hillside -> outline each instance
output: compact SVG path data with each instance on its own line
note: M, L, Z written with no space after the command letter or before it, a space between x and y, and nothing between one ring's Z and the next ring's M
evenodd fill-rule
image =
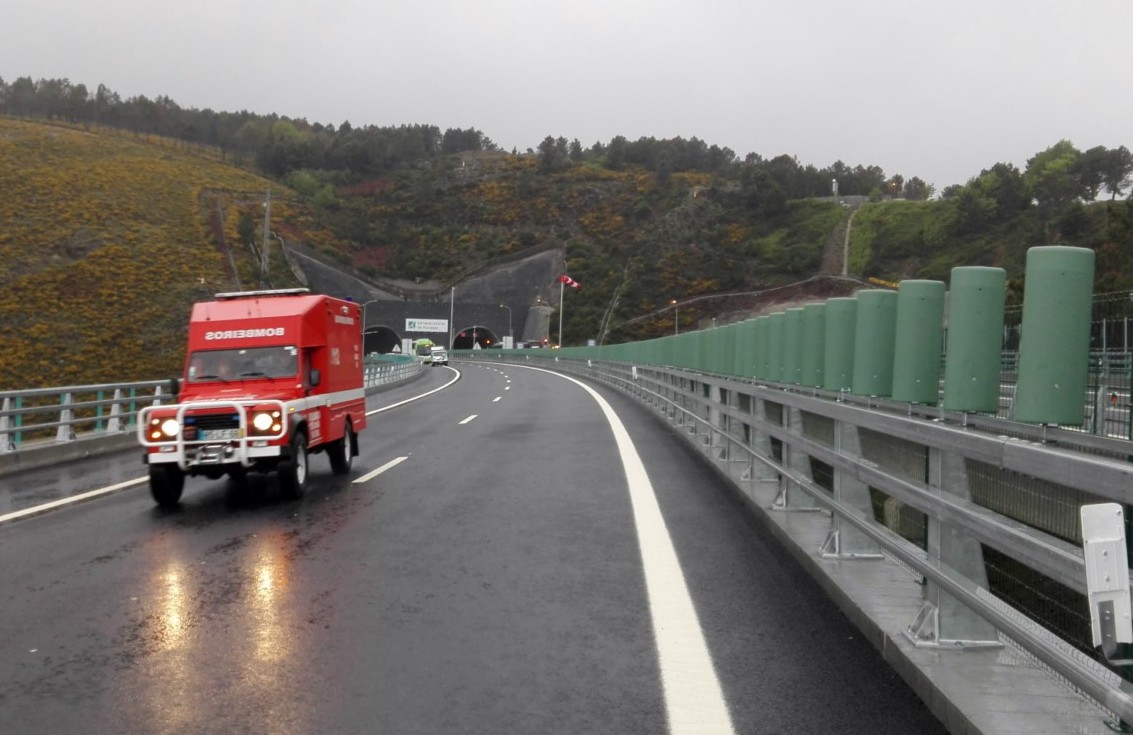
M152 378L176 374L180 369L189 304L219 291L258 286L258 259L240 238L241 213L263 219L263 202L269 186L273 189L272 220L303 234L307 221L291 193L261 177L219 162L214 156L131 136L0 118L0 374L0 389ZM281 261L271 275L280 285L294 285ZM320 241L328 235L314 232L307 239Z

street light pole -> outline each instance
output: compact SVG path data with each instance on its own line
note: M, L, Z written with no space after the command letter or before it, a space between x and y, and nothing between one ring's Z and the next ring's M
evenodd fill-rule
M365 337L367 326L367 308L369 304L381 301L379 298L374 300L367 301L362 304L362 317L361 332L363 343L363 352L365 355Z
M500 304L498 307L507 309L508 315L508 331L510 344L510 348L514 348L514 337L512 329L512 312L510 307L504 304Z
M675 336L679 335L679 303L674 299L669 302L675 307L674 328L674 334Z

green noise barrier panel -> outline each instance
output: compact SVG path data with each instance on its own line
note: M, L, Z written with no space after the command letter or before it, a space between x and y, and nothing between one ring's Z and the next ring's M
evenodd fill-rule
M783 357L785 346L785 328L786 312L775 312L770 315L769 334L768 380L779 382L783 381Z
M851 393L863 396L887 397L891 394L893 378L893 363L896 327L897 292L879 289L871 289L857 292L858 303L855 335L856 339Z
M1019 353L1019 371L1014 413L1015 420L1032 423L1078 425L1083 423L1089 363L1089 349L1094 271L1094 252L1088 249L1059 246L1032 247L1027 254L1021 343Z
M732 373L741 377L749 378L754 375L755 345L755 319L748 319L736 325L736 338L737 342L735 354L735 360Z
M947 410L995 413L999 407L1000 382L1006 285L1006 270L999 268L972 266L954 268L951 272L951 290L948 314L948 332L945 371L943 407Z
M755 318L755 370L754 375L758 380L770 380L770 356L771 350L770 315L766 315Z
M851 390L854 362L856 322L857 318L857 299L852 297L837 297L826 300L825 320L823 389L833 391Z
M907 280L900 282L897 297L897 309L892 386L892 399L928 405L937 405L939 398L942 350L945 286L942 281L928 280Z
M782 371L781 381L792 384L799 384L801 380L801 369L803 325L803 308L788 308L786 312L785 323L784 350L782 360Z
M824 365L825 316L826 304L816 303L803 306L801 377L800 382L803 386L812 387L823 387Z

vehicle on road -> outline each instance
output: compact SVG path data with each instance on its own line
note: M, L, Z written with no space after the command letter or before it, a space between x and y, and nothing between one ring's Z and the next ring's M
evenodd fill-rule
M448 358L447 351L443 347L434 345L430 351L430 362L432 366L443 365L448 365Z
M145 450L152 496L161 507L179 503L186 475L217 479L225 475L242 481L249 472L277 472L280 490L285 497L300 497L308 486L310 454L327 453L333 474L348 474L358 450L357 434L366 427L360 309L357 303L311 293L306 289L218 293L213 301L194 304L190 317L186 364L182 378L176 382L177 403L148 407L139 412L138 437Z
M431 351L434 346L434 342L426 337L413 341L413 354L419 358L425 364L431 364L432 359L432 355Z

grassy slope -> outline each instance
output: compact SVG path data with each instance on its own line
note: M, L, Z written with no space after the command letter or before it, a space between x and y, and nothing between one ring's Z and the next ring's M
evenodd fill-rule
M184 331L190 303L236 286L218 244L221 216L226 241L237 245L236 221L242 208L262 217L262 200L269 181L204 156L125 136L0 118L0 306L0 389L153 378L178 373L183 357ZM255 286L256 267L246 247L237 246L233 254L244 286ZM278 207L273 206L273 221L287 222L289 206L277 184Z

